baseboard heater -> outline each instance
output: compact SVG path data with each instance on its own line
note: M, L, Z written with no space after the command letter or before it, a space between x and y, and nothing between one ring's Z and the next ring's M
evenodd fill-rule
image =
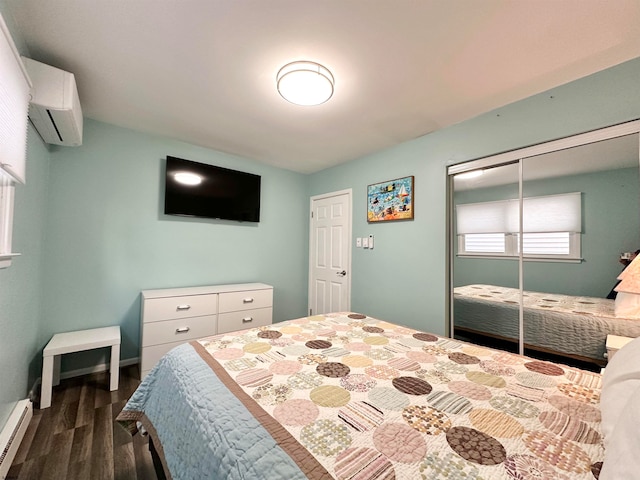
M18 402L8 419L4 428L0 433L0 480L5 480L31 419L33 415L33 410L32 403L29 399L25 399Z

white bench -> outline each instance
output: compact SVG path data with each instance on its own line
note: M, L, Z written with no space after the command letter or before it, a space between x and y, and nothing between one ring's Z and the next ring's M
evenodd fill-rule
M51 406L52 387L59 384L60 366L61 355L76 352L105 347L111 347L110 372L110 391L118 390L119 373L120 345L121 341L120 330L118 326L84 330L55 334L43 350L43 358L42 384L40 406L41 410Z

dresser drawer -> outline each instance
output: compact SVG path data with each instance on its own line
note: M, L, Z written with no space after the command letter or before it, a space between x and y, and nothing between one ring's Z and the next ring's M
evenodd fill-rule
M243 310L272 307L273 297L273 289L266 289L262 290L252 290L224 293L220 293L219 298L220 306L219 311L220 313L229 312L234 312Z
M147 372L154 367L161 357L175 347L187 343L182 341L178 341L169 343L151 346L142 348L142 359L140 367L141 372Z
M208 294L206 295L192 295L145 299L143 301L143 322L146 323L172 319L195 317L207 315L215 315L217 311L218 294Z
M272 324L272 307L256 309L220 314L218 320L218 334L220 334L268 325Z
M142 346L148 346L179 341L186 341L198 338L215 335L216 333L216 315L209 315L200 317L191 317L182 319L168 320L143 324Z

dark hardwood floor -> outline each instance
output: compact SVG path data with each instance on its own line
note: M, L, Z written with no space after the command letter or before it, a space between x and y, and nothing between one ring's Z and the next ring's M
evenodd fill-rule
M51 407L44 410L34 409L34 415L7 476L7 480L72 480L76 479L107 480L156 480L151 456L148 449L148 438L138 434L132 437L114 420L139 383L136 365L120 369L119 390L110 393L108 372L62 380L60 386L54 387Z

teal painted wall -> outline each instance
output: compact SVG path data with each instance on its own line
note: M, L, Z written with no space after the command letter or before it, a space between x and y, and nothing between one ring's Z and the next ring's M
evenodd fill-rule
M30 124L28 133L26 185L16 185L15 194L13 238L13 250L23 255L14 259L10 268L0 269L0 340L0 428L3 426L18 400L25 398L39 373L39 369L35 368L33 362L39 348L38 339L42 290L42 249L45 232L46 204L49 151ZM0 0L0 12L5 20L19 51L23 54L27 53L26 46L16 28L4 0Z
M619 252L634 251L640 248L640 197L639 188L640 182L638 167L525 182L523 189L526 197L582 191L583 223L582 248L583 263L525 262L523 272L524 286L527 290L599 297L606 297L622 267L618 262ZM518 261L509 259L488 259L456 258L454 262L454 286L482 283L518 288ZM515 195L512 186L458 192L455 203L469 203L512 198L517 198L517 185Z
M40 348L38 337L41 311L42 283L42 251L45 233L47 182L49 166L49 152L31 125L28 134L26 185L16 185L15 193L13 243L13 250L23 255L14 258L11 267L0 270L0 345L0 426L4 425L17 400L24 398L39 374L39 365L36 369L33 362Z
M445 333L447 268L446 249L446 166L610 125L640 118L640 92L637 87L640 76L640 58L501 108L475 118L388 149L311 175L310 194L314 195L352 187L354 194L353 238L371 234L375 235L375 250L353 249L352 280L352 309L388 320L438 333ZM415 175L415 217L413 221L372 224L366 223L366 188L367 184L405 176Z
M43 345L53 333L120 324L122 333L122 359L138 357L140 310L140 291L144 289L254 282L263 282L274 286L274 322L304 315L307 307L306 277L308 222L308 176L263 165L244 159L164 138L152 136L90 120L85 120L83 146L71 148L52 148L45 256L45 289L40 340ZM262 175L261 219L258 224L167 216L163 215L164 162L167 155L241 170ZM88 366L97 360L92 352L63 356L63 371Z

